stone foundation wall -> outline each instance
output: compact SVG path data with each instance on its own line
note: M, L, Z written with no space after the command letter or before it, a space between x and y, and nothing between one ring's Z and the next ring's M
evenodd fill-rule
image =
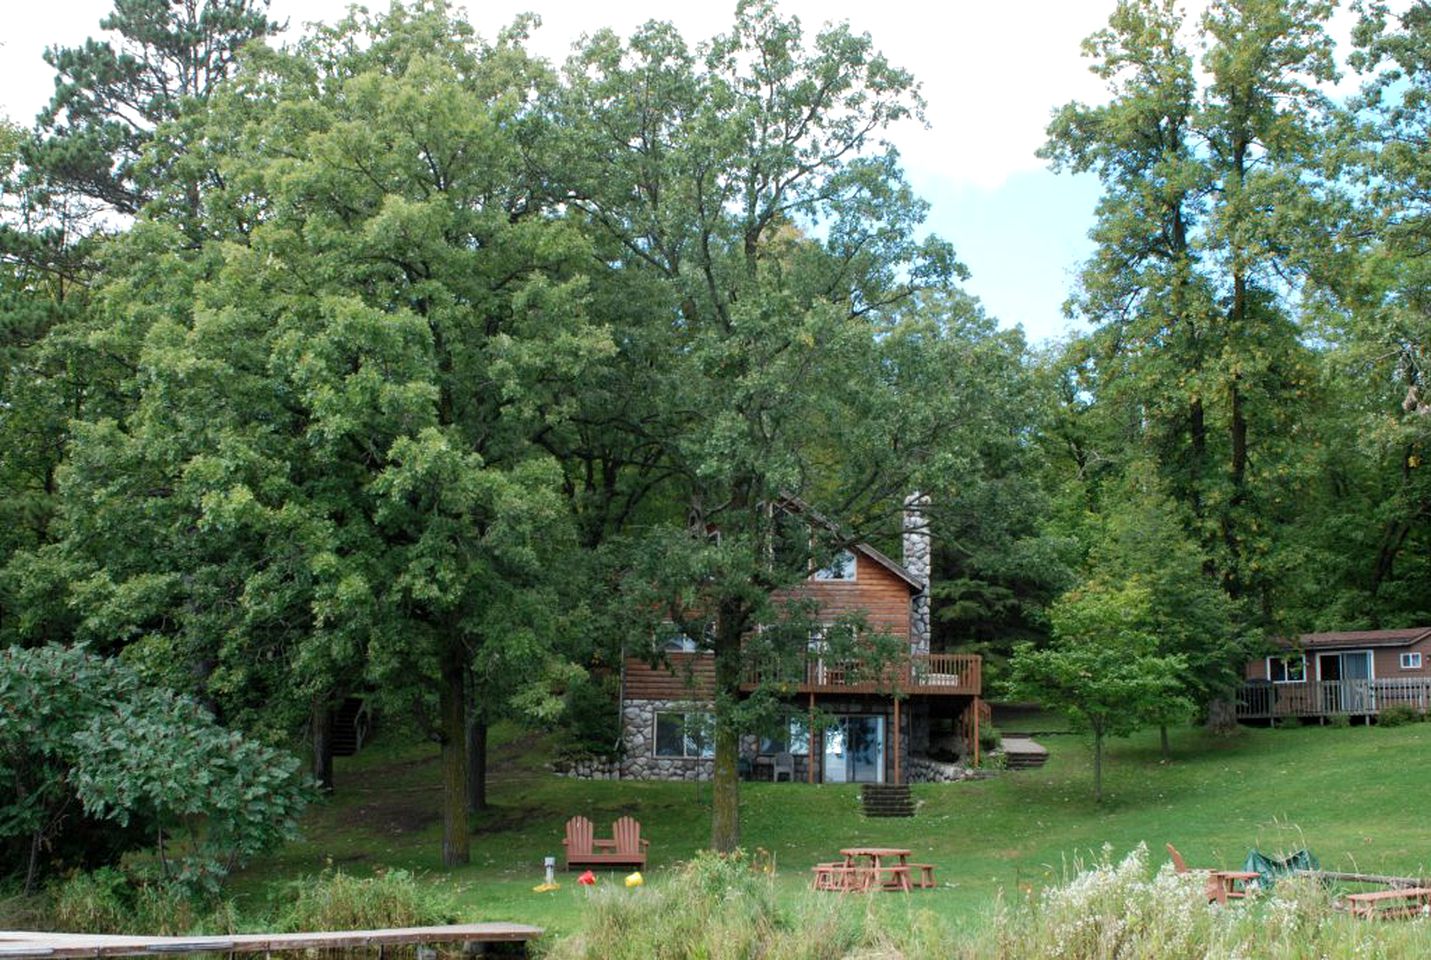
M906 778L909 783L938 783L987 778L989 773L959 764L937 761L921 756L912 756L907 759Z
M623 758L620 765L620 776L624 779L653 780L711 780L713 773L713 758L658 757L654 755L655 741L655 718L657 712L710 712L712 706L708 703L661 700L627 700L622 711Z

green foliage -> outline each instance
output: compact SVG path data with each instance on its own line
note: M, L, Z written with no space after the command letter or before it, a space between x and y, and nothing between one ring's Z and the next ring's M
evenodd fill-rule
M603 682L587 674L581 674L570 682L562 699L562 712L557 722L558 738L557 753L568 758L594 757L613 759L619 756L621 741L621 723L617 699L618 693L610 682Z
M991 724L980 726L979 733L979 742L980 750L985 754L989 754L1000 747L1003 739L999 730Z
M1378 712L1376 720L1378 725L1392 727L1403 726L1407 724L1421 722L1426 719L1426 715L1409 704L1394 704L1383 708Z
M1187 661L1179 654L1159 655L1156 637L1146 630L1150 619L1151 592L1135 577L1121 586L1095 582L1064 595L1051 610L1055 641L1047 648L1035 649L1030 643L1019 646L1011 663L1011 691L1016 698L1033 700L1065 712L1074 726L1092 731L1095 739L1094 796L1102 800L1102 753L1104 737L1126 735L1148 724L1189 709L1190 705L1182 692Z
M431 926L455 923L458 918L450 897L431 884L404 870L383 870L370 877L356 877L339 870L330 869L317 876L299 878L289 882L280 897L283 904L274 929L281 931L354 930Z
M62 842L70 823L69 809L77 803L87 816L130 838L129 827L154 844L160 881L186 890L211 892L230 870L293 835L306 797L296 775L297 761L289 755L221 728L197 705L166 690L145 686L135 673L114 660L103 660L79 650L51 646L32 650L9 648L0 653L0 772L8 801L0 810L0 836L25 839L28 858L9 860L7 869L24 871L27 886L32 884L41 865L35 858L43 846Z

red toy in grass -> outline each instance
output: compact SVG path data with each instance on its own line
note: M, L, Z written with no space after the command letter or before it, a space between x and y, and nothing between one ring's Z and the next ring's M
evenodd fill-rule
M593 871L587 870L579 876L577 881L580 885L589 886L594 886L596 883L596 877Z

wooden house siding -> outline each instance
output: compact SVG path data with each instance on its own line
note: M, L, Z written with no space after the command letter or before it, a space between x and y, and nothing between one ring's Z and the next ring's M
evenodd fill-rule
M1318 656L1324 654L1353 653L1371 651L1374 677L1380 679L1417 678L1431 677L1431 637L1416 643L1402 646L1350 647L1340 648L1312 648L1301 652L1305 654L1307 662L1306 680L1313 681L1318 679ZM1247 680L1268 681L1267 656L1247 663L1244 676ZM1422 664L1420 668L1404 669L1400 666L1401 653L1421 653ZM1274 654L1271 656L1295 656L1298 651L1289 651L1285 654Z
M912 589L909 584L863 553L856 553L856 575L854 581L841 581L808 579L797 586L775 593L776 601L810 597L819 603L821 617L827 619L863 611L870 629L889 634L907 641L910 636L910 625Z
M908 641L910 636L911 586L865 554L856 553L856 575L854 581L834 581L810 579L774 595L777 602L796 598L813 597L819 604L821 618L831 620L839 616L863 612L870 629ZM626 658L623 694L627 700L708 700L714 697L714 659L707 653L667 653L666 664L652 664L638 657Z
M637 658L627 658L623 683L624 699L666 701L695 700L708 701L714 699L714 657L705 653L667 653L665 664L652 665L648 662Z

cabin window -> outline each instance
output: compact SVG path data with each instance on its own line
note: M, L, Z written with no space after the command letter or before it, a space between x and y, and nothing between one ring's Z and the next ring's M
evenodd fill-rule
M1400 654L1400 667L1403 669L1421 669L1423 662L1421 652L1404 652Z
M843 550L836 554L829 564L815 572L813 576L817 580L840 581L852 581L856 579L856 560L853 551Z
M661 757L696 758L709 758L714 756L713 714L700 712L657 712L655 720L655 755Z
M788 720L783 734L772 737L762 737L760 743L760 754L770 754L788 752L792 754L805 756L809 754L809 730L807 718L792 716Z
M1274 656L1267 659L1267 670L1269 679L1275 683L1300 683L1306 680L1306 663L1305 656Z
M670 621L664 621L656 631L656 647L665 652L682 652L691 653L710 648L713 637L713 628L711 624L703 624L700 629L702 636L699 640L686 632L678 625Z

